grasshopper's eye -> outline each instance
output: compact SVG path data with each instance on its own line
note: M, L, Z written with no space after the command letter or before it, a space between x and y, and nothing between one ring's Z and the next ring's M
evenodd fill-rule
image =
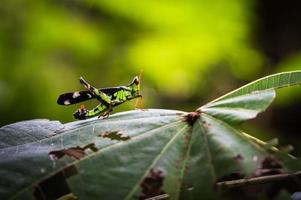
M138 76L134 77L134 78L132 82L138 85L139 83L139 77Z

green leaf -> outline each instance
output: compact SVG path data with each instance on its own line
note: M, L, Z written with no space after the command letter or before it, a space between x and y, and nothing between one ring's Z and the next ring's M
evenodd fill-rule
M155 109L124 112L112 115L105 120L93 119L63 124L56 121L40 120L34 120L16 123L0 128L0 199L143 199L157 196L161 198L180 199L218 199L222 198L220 191L215 183L236 179L263 176L266 171L277 168L284 172L294 172L301 169L300 161L289 154L280 151L271 143L266 143L243 132L233 125L255 117L269 106L275 97L274 88L286 85L298 84L300 80L300 72L293 72L282 75L273 75L248 85L249 89L242 89L231 93L200 108L195 112L188 113L179 111ZM268 84L270 89L261 86L263 82L270 83L274 82L279 84Z
M193 127L188 124L188 113L166 110L148 110L146 111L135 111L116 114L105 120L94 119L61 125L54 122L42 120L41 126L36 126L37 120L18 123L0 128L0 137L10 137L8 130L12 130L14 139L29 135L40 135L41 139L35 140L27 138L29 142L1 144L0 165L0 195L1 199L30 199L45 196L52 198L74 197L81 199L129 199L144 198L159 195L166 195L172 199L193 199L199 196L203 196L209 199L219 198L214 188L215 182L232 173L238 173L244 176L252 174L261 165L261 161L269 154L266 150L250 140L243 133L224 122L204 113L196 117ZM114 137L107 137L112 133ZM52 131L48 132L51 125Z
M275 97L275 93L274 89L296 85L301 84L301 71L294 71L290 72L285 72L272 75L264 77L260 79L254 81L210 102L207 104L197 109L197 111L206 113L216 117L229 123L235 125L243 122L247 120L255 118L258 114L266 109L272 102Z
M296 85L300 85L301 83L301 72L300 70L298 71L294 71L278 73L276 74L270 75L254 81L241 87L218 98L212 101L212 102L216 102L221 100L226 99L233 97L240 96L245 94L249 94L254 91L258 91L270 89L275 89Z
M44 119L39 119L35 120L31 120L30 122L30 126L28 126L28 121L24 121L16 123L12 125L3 126L1 129L0 142L0 149L2 149L6 147L15 146L21 145L26 143L38 141L45 138L50 137L57 133L55 133L55 132L63 128L63 126L60 122L56 121L51 121ZM19 133L22 132L22 134Z
M231 97L211 103L207 104L204 106L198 109L198 111L203 112L225 121L232 124L236 124L240 123L249 119L256 118L257 114L265 110L272 102L275 97L275 91L271 89L268 90L256 91L249 94L245 94L240 96Z

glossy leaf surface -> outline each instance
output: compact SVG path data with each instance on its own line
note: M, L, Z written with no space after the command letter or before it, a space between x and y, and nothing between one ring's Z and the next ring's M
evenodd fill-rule
M194 112L188 113L179 111L155 109L131 111L115 114L104 120L94 119L63 124L55 121L41 120L34 120L16 123L0 128L0 199L106 199L144 199L157 196L173 199L197 199L201 197L208 199L216 199L221 198L219 191L214 185L219 181L224 181L233 176L242 178L255 176L263 169L267 171L265 163L276 163L282 172L290 172L294 170L300 170L299 160L278 150L269 143L267 144L237 129L233 125L255 117L270 105L275 96L274 85L264 89L260 88L261 82L254 82L256 86L248 85L257 89L243 89L205 105ZM299 84L299 74L291 73L286 81L278 81L283 84ZM278 76L271 76L276 81Z

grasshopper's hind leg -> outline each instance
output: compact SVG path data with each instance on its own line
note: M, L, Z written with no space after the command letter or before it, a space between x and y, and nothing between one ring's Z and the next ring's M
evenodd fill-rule
M112 108L112 103L110 97L106 94L96 88L92 86L83 79L83 77L80 77L80 83L88 90L92 93L101 101L105 102L110 108L111 111Z
M88 90L92 93L96 95L97 91L98 92L97 88L96 88L92 86L86 81L82 78L84 77L80 77L80 83Z

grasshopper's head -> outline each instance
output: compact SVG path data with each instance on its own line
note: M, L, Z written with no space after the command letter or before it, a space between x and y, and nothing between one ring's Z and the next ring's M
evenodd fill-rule
M133 97L141 96L140 95L140 81L138 76L134 77L134 78L132 82L129 86L130 90L131 88L131 93Z

